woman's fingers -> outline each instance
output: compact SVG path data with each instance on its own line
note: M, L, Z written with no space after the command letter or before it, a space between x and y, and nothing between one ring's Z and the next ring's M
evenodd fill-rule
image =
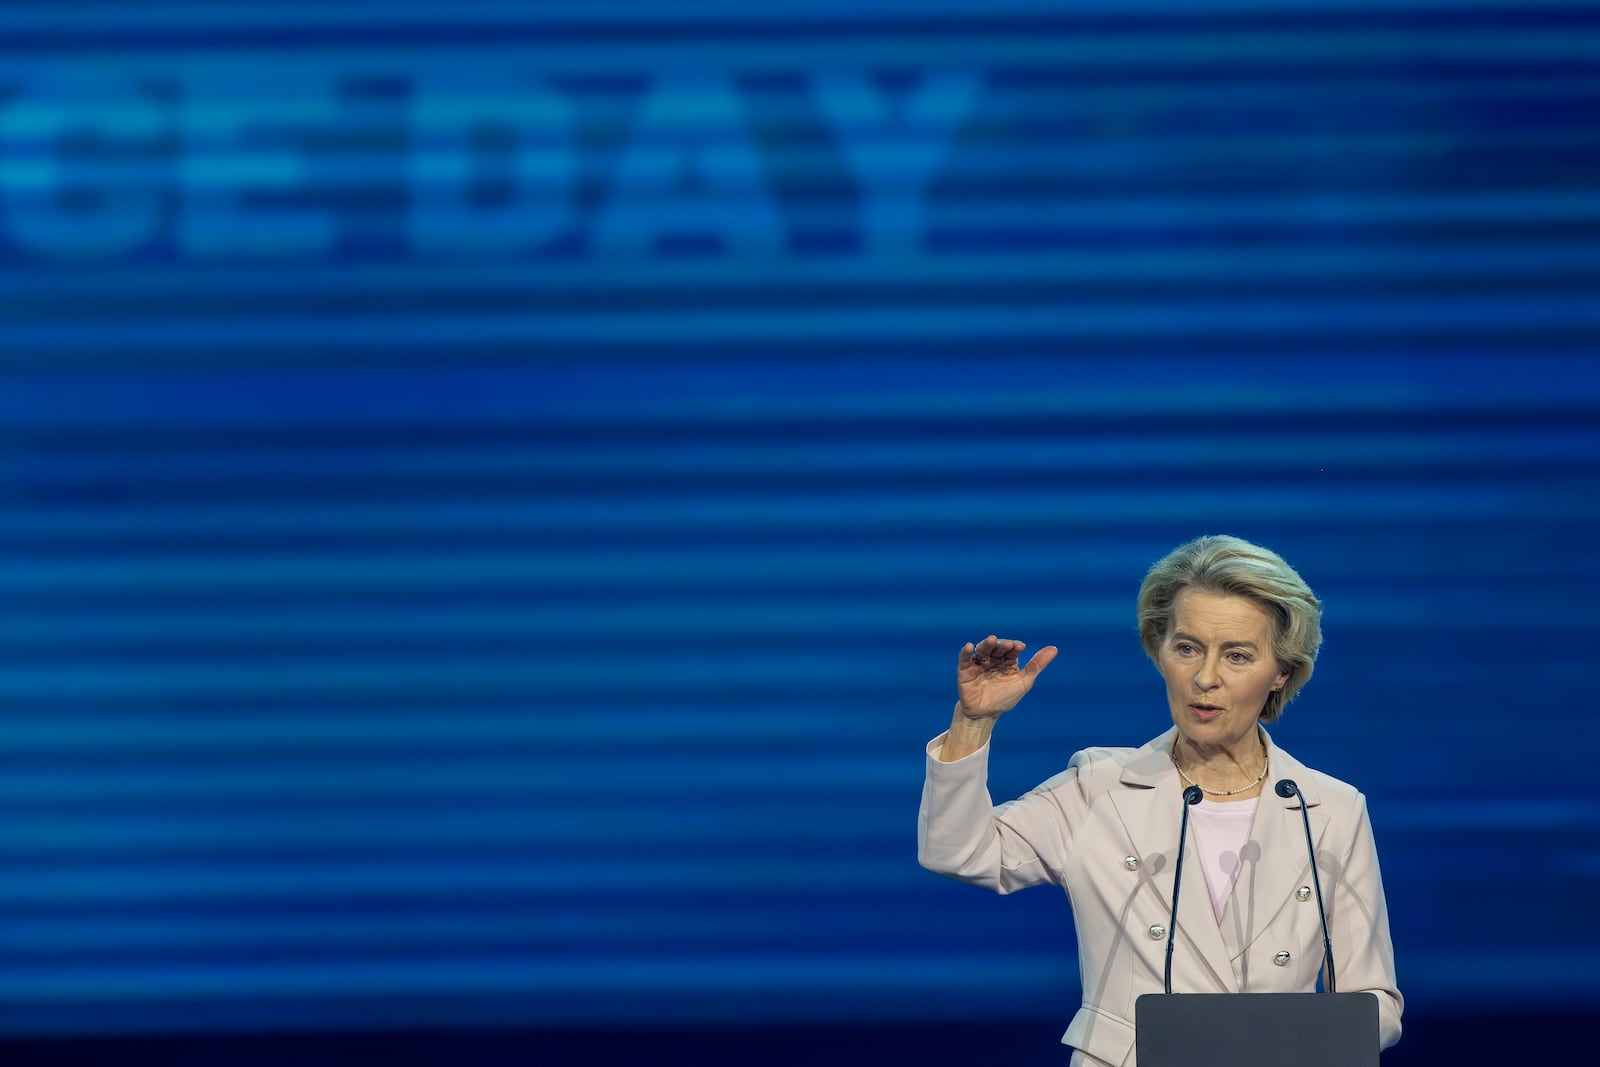
M994 635L990 635L975 644L969 643L963 647L960 656L960 666L974 665L982 669L1005 669L1015 667L1021 652L1027 647L1024 642L1008 639L1001 639Z
M969 642L962 647L959 658L958 678L959 696L958 710L970 718L990 718L1010 709L1030 690L1037 676L1057 656L1056 646L1048 646L1040 650L1021 668L1018 663L1021 654L1027 647L1023 641L1001 638L992 634L975 643Z
M1032 678L1036 678L1056 657L1058 653L1057 647L1052 645L1044 647L1034 654L1022 669L1026 673Z

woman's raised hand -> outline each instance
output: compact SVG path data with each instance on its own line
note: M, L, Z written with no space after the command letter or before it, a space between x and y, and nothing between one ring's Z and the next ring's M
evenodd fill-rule
M1026 646L1023 642L990 635L975 645L969 642L961 650L957 674L958 699L957 717L973 721L991 720L1014 706L1029 692L1038 676L1056 657L1058 650L1055 646L1046 646L1034 654L1025 665L1019 665L1019 659Z

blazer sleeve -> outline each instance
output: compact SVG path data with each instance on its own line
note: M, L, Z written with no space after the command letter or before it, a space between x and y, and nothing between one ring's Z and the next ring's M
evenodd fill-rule
M1357 793L1352 816L1353 830L1347 855L1337 858L1336 888L1328 905L1328 919L1336 963L1337 988L1340 992L1369 991L1378 998L1380 1047L1385 1049L1400 1040L1403 998L1398 988L1389 921L1376 848L1365 797Z
M957 761L945 763L936 758L945 738L942 734L927 745L925 781L918 818L918 859L922 866L942 875L1004 894L1044 882L1060 883L1075 832L1087 807L1079 771L1082 753L1074 757L1068 769L1017 799L994 807L987 786L988 745Z

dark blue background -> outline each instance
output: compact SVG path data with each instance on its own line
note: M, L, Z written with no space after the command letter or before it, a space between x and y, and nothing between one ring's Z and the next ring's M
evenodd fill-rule
M1132 601L1146 566L1197 533L1234 532L1282 552L1327 602L1318 673L1273 734L1300 757L1367 792L1385 869L1408 1034L1386 1061L1427 1063L1515 1031L1508 1055L1534 1059L1597 1008L1589 986L1600 859L1591 720L1600 476L1600 5L1469 3L857 3L31 4L0 10L0 638L0 1046L16 1061L541 1063L691 1057L707 1062L1052 1062L1078 992L1069 909L1048 889L1001 900L920 871L913 851L922 744L948 721L956 649L992 631L1064 652L996 738L993 792L1020 793L1088 744L1141 744L1168 720L1159 680L1138 649Z

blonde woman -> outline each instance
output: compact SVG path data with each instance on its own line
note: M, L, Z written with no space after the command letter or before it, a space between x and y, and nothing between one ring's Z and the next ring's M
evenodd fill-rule
M1015 707L1058 653L1050 645L1022 664L1023 642L990 636L962 648L957 671L957 701L949 730L929 743L919 826L919 861L932 871L1002 893L1050 882L1068 893L1077 934L1083 1001L1062 1040L1074 1049L1071 1065L1130 1065L1135 1063L1134 1003L1140 994L1162 991L1183 791L1197 785L1203 797L1192 809L1173 957L1173 990L1180 992L1313 991L1324 964L1324 944L1300 808L1303 796L1318 858L1318 880L1327 911L1338 991L1369 990L1378 1000L1380 1048L1398 1041L1403 1001L1397 985L1383 886L1365 799L1354 787L1306 766L1275 744L1266 730L1310 677L1321 641L1321 603L1291 566L1268 549L1229 536L1204 536L1181 546L1150 568L1136 602L1141 642L1164 679L1171 727L1137 748L1086 748L1074 754L1065 770L1018 799L994 807L986 783L991 736L1001 715ZM1301 795L1282 797L1273 787L1288 778Z

